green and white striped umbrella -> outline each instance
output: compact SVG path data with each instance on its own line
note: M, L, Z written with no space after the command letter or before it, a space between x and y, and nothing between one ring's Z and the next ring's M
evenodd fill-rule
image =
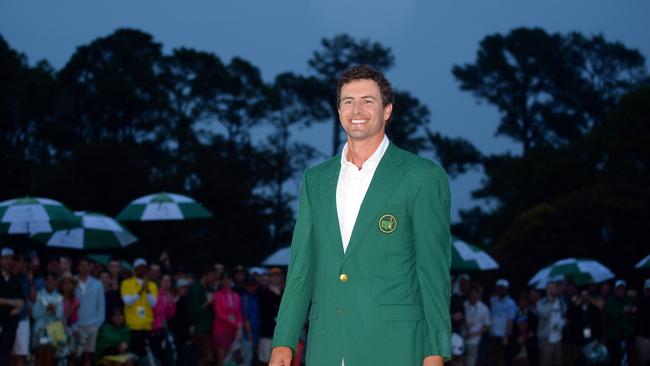
M120 212L116 219L123 221L156 221L179 220L209 218L214 217L210 212L192 198L183 195L171 193L159 193L145 196L136 199Z
M51 232L59 228L66 228L78 226L80 221L69 209L64 206L61 202L46 198L30 197L13 199L0 202L0 231L10 234L33 234L47 232Z
M638 269L650 269L650 255L648 255L635 265L635 268Z
M75 249L86 249L115 248L124 247L139 240L125 228L112 218L99 213L85 212L75 212L74 214L81 219L81 227L77 228L58 230L51 233L43 233L32 236L33 239L42 242L51 247L59 247Z
M263 261L262 265L267 266L288 266L290 262L291 252L291 247L287 246L280 249L275 252L268 257Z
M484 271L498 269L499 267L498 263L485 251L475 246L466 243L457 239L452 239L452 253L451 268L452 270L473 271Z
M541 289L545 288L546 284L556 278L561 277L565 279L570 279L578 286L606 281L615 277L614 273L605 266L599 262L594 260L581 258L566 258L557 261L539 271L528 283L528 285Z

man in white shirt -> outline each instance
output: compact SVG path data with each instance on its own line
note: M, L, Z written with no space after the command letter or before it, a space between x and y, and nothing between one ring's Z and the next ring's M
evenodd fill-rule
M464 337L465 335L465 366L476 366L479 354L479 345L484 334L488 332L491 324L490 319L490 313L488 307L480 300L481 296L481 290L477 285L471 286L468 299L464 303L465 317L466 317Z
M537 303L537 309L539 320L537 334L539 344L540 366L560 366L562 363L562 332L565 321L567 307L563 300L558 297L556 285L554 282L548 282L546 289L546 296Z
M505 366L505 354L508 343L513 327L513 321L516 315L517 307L513 299L508 295L509 281L503 278L496 281L496 294L490 298L491 327L490 332L490 353L491 363L496 366Z
M92 365L92 358L95 351L95 346L98 330L103 322L105 315L105 299L103 287L99 281L90 275L90 270L91 266L88 258L83 257L79 259L78 268L78 285L75 291L75 295L79 301L78 318L75 331L78 335L83 347L83 360L82 364L88 366Z
M305 171L292 243L292 250L286 286L275 328L270 366L288 366L291 362L305 317L309 314L307 362L310 366L364 366L387 365L414 366L441 366L451 355L450 292L450 273L449 192L447 176L441 168L428 161L398 148L388 141L385 130L392 113L393 93L389 83L381 73L368 66L357 66L345 71L337 84L337 103L340 120L348 138L341 154Z

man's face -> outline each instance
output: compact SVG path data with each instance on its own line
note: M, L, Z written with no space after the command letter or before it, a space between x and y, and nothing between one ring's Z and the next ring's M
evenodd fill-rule
M147 267L143 265L139 265L134 269L135 275L135 276L142 279L147 271Z
M463 294L467 294L470 290L470 281L465 278L461 278L463 279L460 279L459 284L460 289Z
M499 285L499 286L496 287L496 292L499 297L503 297L507 295L507 288L504 286Z
M115 326L120 327L124 324L124 319L125 321L124 315L120 312L116 311L116 313L115 311L111 317L111 320Z
M108 265L109 272L110 272L113 277L117 277L120 271L120 265L119 261L117 261L111 260Z
M278 274L275 273L270 276L270 281L272 285L279 286L282 284L282 276L279 274Z
M204 285L209 287L213 285L217 280L218 277L216 271L208 271L205 276L205 283Z
M383 105L382 99L379 87L375 81L366 79L352 81L342 86L340 96L341 96L340 103L338 107L339 119L347 135L350 140L360 141L369 140L373 138L378 138L384 134L386 122L390 117L392 110L392 105Z
M236 272L235 273L233 279L236 284L240 285L244 282L246 278L246 274L242 271L238 271Z
M49 292L53 291L56 288L57 282L56 278L52 276L47 276L45 282L45 286Z
M474 303L478 301L480 298L480 292L477 290L474 289L469 292L469 298L470 302Z
M187 296L188 292L188 287L186 286L182 286L177 289L178 294L181 296Z
M216 263L214 266L214 270L216 271L216 276L219 277L224 273L224 269L225 269L224 265L220 263Z
M526 309L528 305L528 298L526 297L520 297L518 300L518 305L520 309Z
M557 296L557 285L554 283L548 283L547 286L546 290L547 296L553 298Z
M620 285L615 288L615 295L620 298L623 298L625 295L626 291L626 287L622 285Z
M78 265L79 274L85 276L89 274L90 272L90 267L88 261L84 260L81 260Z
M586 290L584 290L580 292L580 300L581 304L588 304L591 302L591 298L589 292Z
M47 264L47 271L50 272L56 273L60 273L60 268L58 259L51 259Z
M110 274L106 273L107 272L102 272L100 275L100 280L105 290L110 288L110 283L111 279Z
M534 304L536 304L539 299L540 299L541 295L539 291L532 289L529 293L529 301Z
M11 271L13 264L13 257L8 255L0 257L0 267L2 271L9 272Z
M69 258L67 257L61 257L59 263L60 261L60 269L61 273L70 272L71 270L71 262Z
M152 280L157 281L160 277L161 273L161 269L159 265L157 264L152 264L149 269L149 276Z

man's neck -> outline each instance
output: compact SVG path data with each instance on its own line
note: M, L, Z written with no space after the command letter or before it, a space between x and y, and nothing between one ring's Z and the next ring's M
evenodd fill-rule
M79 279L80 281L85 283L88 279L89 275L87 274L81 274L80 272L79 277Z
M364 162L368 160L373 154L381 144L384 138L385 134L381 134L372 138L364 140L356 140L348 138L347 144L348 142L347 148L346 159L355 165L358 169L362 168Z

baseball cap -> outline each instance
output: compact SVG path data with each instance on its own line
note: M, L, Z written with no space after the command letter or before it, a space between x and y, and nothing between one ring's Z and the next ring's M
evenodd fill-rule
M249 272L250 274L255 275L263 275L267 273L269 271L265 268L261 267L254 267L249 270Z
M615 283L615 288L620 286L627 287L627 285L626 281L622 280L617 280Z
M176 285L177 288L189 286L190 283L188 279L183 277L177 280Z
M12 256L14 255L14 251L9 247L4 247L1 251L1 256Z
M501 278L496 281L496 286L500 286L506 288L510 287L509 286L509 281L507 279Z
M145 259L141 258L137 258L133 263L133 268L137 268L139 266L145 266L147 265L147 261Z

